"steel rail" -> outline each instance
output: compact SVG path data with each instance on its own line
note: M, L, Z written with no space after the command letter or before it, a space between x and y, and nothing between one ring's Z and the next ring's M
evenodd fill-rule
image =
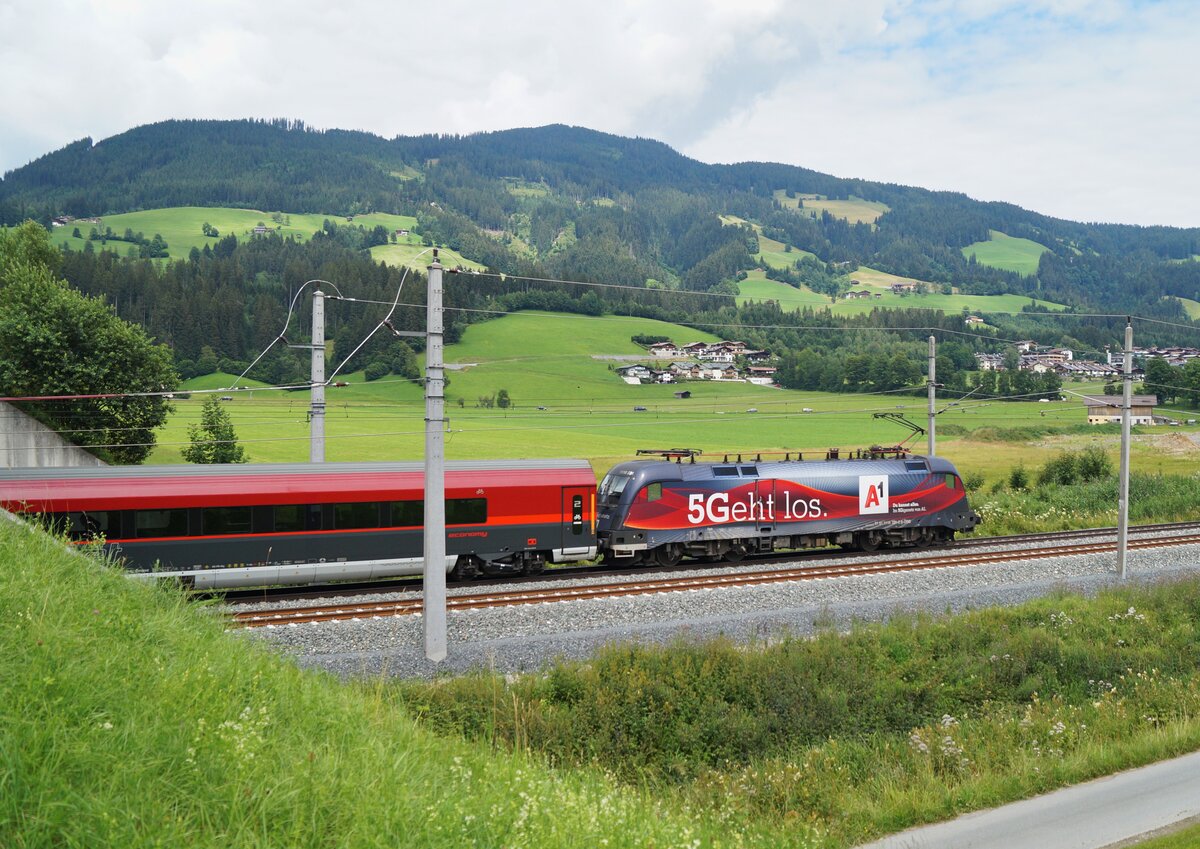
M553 587L452 596L447 599L448 610L466 610L532 604L615 598L626 596L755 586L775 583L972 566L1058 557L1109 553L1116 550L1116 542L1091 542L1031 549L970 553L956 552L914 559L865 562L643 580L589 586ZM231 617L233 625L243 627L263 627L325 621L357 620L414 615L422 611L421 599L394 600L233 613ZM1145 549L1200 544L1200 534L1131 540L1130 549Z

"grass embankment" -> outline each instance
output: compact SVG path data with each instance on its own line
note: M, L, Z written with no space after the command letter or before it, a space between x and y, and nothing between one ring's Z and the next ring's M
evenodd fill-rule
M538 752L560 764L595 763L634 784L697 809L711 809L734 830L756 826L780 844L806 834L814 845L841 847L906 827L992 806L1200 747L1200 685L1195 648L1200 632L1200 581L1193 580L1147 589L1128 588L1090 600L1063 594L1014 608L994 609L941 619L903 617L885 625L860 626L847 636L826 631L813 639L790 639L746 650L730 643L609 648L587 663L561 663L547 673L508 680L486 673L431 685L411 681L398 686L395 697L437 729Z
M63 550L52 538L0 519L0 760L0 846L16 849L51 846L377 847L561 846L685 846L735 843L722 833L636 793L592 769L551 771L526 756L492 752L488 746L443 739L418 726L376 686L346 686L327 676L300 670L249 641L224 633L220 621L184 601L177 591L134 585L119 573Z

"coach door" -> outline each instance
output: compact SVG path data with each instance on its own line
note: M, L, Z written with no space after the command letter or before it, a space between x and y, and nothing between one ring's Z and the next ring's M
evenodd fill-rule
M563 487L562 492L562 546L564 555L583 554L594 545L594 504L595 490L589 487Z

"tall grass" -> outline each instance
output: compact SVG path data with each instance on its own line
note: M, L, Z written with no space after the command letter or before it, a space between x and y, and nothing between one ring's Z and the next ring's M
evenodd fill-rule
M328 676L304 671L239 636L225 634L220 620L185 602L175 590L134 585L119 573L67 552L51 538L0 519L0 847L228 847L697 846L738 845L740 837L624 787L594 769L550 771L533 759L437 736L416 726L379 685L345 685Z
M1074 528L1116 525L1118 518L1118 480L1114 474L1101 479L1072 484L1058 484L1050 480L1024 490L998 488L991 492L973 492L970 497L972 507L982 518L977 533L989 535L1065 530ZM1135 523L1186 521L1200 519L1200 478L1171 475L1132 473L1130 477L1129 517Z
M944 619L917 617L746 649L726 641L658 647L613 646L586 663L561 663L544 673L506 681L483 673L433 685L411 682L398 685L395 696L440 731L541 753L555 764L599 764L631 784L651 787L665 797L679 795L692 808L715 811L734 828L756 825L783 836L802 826L821 836L822 845L843 846L881 833L991 805L1200 746L1200 686L1195 645L1200 628L1200 580L1146 589L1126 589L1091 600L1061 594L1016 608L988 610Z

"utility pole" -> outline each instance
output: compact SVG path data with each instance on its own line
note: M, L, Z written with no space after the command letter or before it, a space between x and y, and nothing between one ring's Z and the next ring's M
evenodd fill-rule
M444 428L443 313L442 268L435 248L432 262L428 269L427 307L425 456L423 609L426 657L433 662L443 662L447 653L445 493Z
M928 366L928 456L935 456L936 440L935 430L936 414L936 337L931 335L928 339L929 343Z
M311 395L310 418L310 463L323 463L325 459L325 414L326 410L325 389L325 296L318 287L313 294L310 391Z
M1119 488L1118 547L1118 566L1119 576L1123 581L1127 576L1127 555L1129 492L1132 390L1133 335L1131 318L1127 317L1127 324L1125 329L1124 352L1121 450Z

